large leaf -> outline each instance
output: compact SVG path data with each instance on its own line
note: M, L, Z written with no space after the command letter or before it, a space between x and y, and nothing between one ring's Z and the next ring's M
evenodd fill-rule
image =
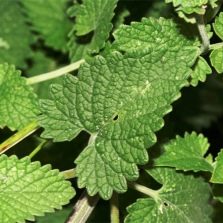
M51 170L50 164L41 167L39 162L31 162L27 157L20 160L14 156L8 157L5 155L0 156L0 157L0 194L1 192L0 201L1 204L0 209L0 221L6 223L16 223L14 222L22 223L26 220L34 220L34 216L42 216L46 212L53 212L55 208L60 209L62 205L66 205L75 193L69 182L64 180L63 175L57 170Z
M200 178L196 178L189 175L185 175L178 173L171 169L158 168L148 172L157 180L157 181L163 185L154 198L156 199L148 198L138 199L135 203L128 207L127 209L129 213L125 220L125 223L170 223L193 223L197 222L202 223L212 223L210 216L212 211L211 207L209 203L210 191L209 185Z
M177 46L170 51L163 41L163 47L159 47L147 49L140 52L123 55L117 52L109 54L106 57L98 56L89 62L82 65L77 78L69 75L64 80L63 85L54 85L51 90L52 100L46 100L42 101L42 114L40 117L40 123L45 129L42 137L52 138L56 141L70 140L74 138L80 131L84 130L91 134L90 142L88 146L75 161L77 165L78 187L86 187L90 195L95 195L98 191L104 199L108 199L112 196L112 191L122 192L126 191L127 187L126 180L135 180L138 176L137 164L145 164L148 160L147 153L145 149L153 145L156 140L154 132L160 129L163 125L163 116L171 110L170 104L180 96L180 90L187 82L186 80L191 72L190 67L197 55L197 48L179 45L180 49L185 54L180 57L176 56L179 50Z
M5 126L9 127L12 130L20 129L31 121L35 120L37 115L39 112L39 108L37 96L34 93L32 88L26 84L25 78L21 77L21 72L15 69L13 65L4 64L0 64L0 104L1 102L0 109L0 126L1 128Z

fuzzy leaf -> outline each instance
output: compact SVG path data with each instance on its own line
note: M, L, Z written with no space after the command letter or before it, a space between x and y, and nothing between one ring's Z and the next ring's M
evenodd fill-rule
M14 222L22 223L26 220L34 220L34 216L42 216L46 212L53 212L55 208L60 209L62 204L63 205L67 204L74 195L74 191L69 182L64 180L63 175L57 170L51 170L50 164L41 167L39 162L30 162L30 158L26 157L20 160L15 156L8 157L5 155L0 156L0 157L0 189L1 193L0 200L1 205L0 210L0 222L9 223L16 223Z
M66 15L67 0L22 0L22 2L30 19L30 21L33 25L33 30L37 32L42 36L44 40L46 45L55 49L64 51L66 50L66 46L68 39L68 34L71 28L71 23Z
M210 181L213 183L218 183L222 184L223 182L223 150L221 150L218 155L216 159L216 163L215 164L213 173Z
M146 198L138 199L134 204L130 205L127 209L128 213L129 213L125 220L125 223L147 223L145 222L154 223L192 223L196 222L203 223L212 223L210 216L212 209L209 203L210 189L208 184L204 182L201 178L196 178L190 175L184 175L180 173L177 173L171 169L157 168L149 172L157 181L163 185L161 189L156 196L155 201L151 198Z
M76 23L73 28L70 34L69 49L70 47L70 56L72 61L75 61L79 59L84 58L88 55L92 53L96 53L105 46L105 43L109 36L109 34L112 28L112 24L111 21L114 15L114 10L117 4L117 0L84 0L82 4L74 5L74 7L70 8L70 12L69 12L71 16L76 15ZM92 31L92 35L89 41L82 41L82 38L80 36L86 35L90 35Z
M155 160L155 165L158 166L167 166L174 167L179 170L183 170L204 171L208 171L212 172L212 166L204 157L209 147L209 144L207 138L206 138L201 134L198 135L194 132L190 133L192 134L185 133L184 138L177 136L176 139L171 140L170 143L166 144L164 147L164 153L159 157Z
M28 28L25 22L25 19L22 13L19 5L17 0L11 1L4 0L0 0L0 63L6 63L14 64L19 67L24 68L26 65L25 59L27 59L31 54L31 50L30 45L32 41L32 37Z
M31 121L35 120L37 115L39 112L38 100L36 95L34 93L32 88L26 84L25 78L21 77L21 72L15 69L13 65L4 64L0 64L0 99L1 103L0 110L0 127L2 128L6 126L13 130L21 129L23 127Z
M69 75L64 80L63 85L54 85L51 90L52 100L46 100L42 101L42 114L40 117L40 125L44 127L43 137L52 138L56 141L69 140L73 139L80 131L84 130L91 134L90 144L80 155L75 162L77 166L76 170L78 178L78 186L81 188L86 187L90 195L94 195L98 192L105 200L111 197L113 190L120 192L125 192L127 188L126 180L135 180L138 176L138 171L137 164L145 164L148 160L147 153L145 149L153 145L156 140L154 132L160 129L163 125L163 116L171 110L170 104L179 97L181 88L188 82L186 80L191 71L190 67L197 55L197 48L184 46L187 50L179 42L179 47L186 54L177 57L178 47L175 47L175 52L166 47L164 42L162 47L151 48L143 51L144 55L136 53L128 54L123 55L117 52L109 54L105 57L97 56L89 62L82 65L77 78ZM191 61L188 60L190 54Z
M191 75L192 80L191 81L191 85L193 86L197 86L197 85L199 81L204 82L205 82L206 78L207 75L212 73L212 71L210 67L204 58L200 56L197 61L195 65L195 67Z
M220 37L222 41L223 39L223 12L221 12L215 19L215 21L213 25L214 30L215 32L219 37L219 39Z
M211 52L210 56L210 60L212 65L218 73L223 73L223 46L222 48L216 49Z

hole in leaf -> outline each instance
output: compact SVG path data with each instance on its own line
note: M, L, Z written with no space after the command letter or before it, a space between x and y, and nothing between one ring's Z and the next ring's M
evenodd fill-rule
M119 117L117 114L113 119L115 121L117 121Z
M165 202L162 204L166 207L168 207L170 205L166 202Z

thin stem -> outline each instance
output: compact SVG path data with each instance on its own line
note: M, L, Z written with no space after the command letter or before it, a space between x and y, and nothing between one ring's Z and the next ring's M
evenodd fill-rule
M216 49L223 48L223 42L219 42L221 43L211 44L209 47L209 49L212 50Z
M132 182L128 184L131 188L136 190L144 194L149 196L155 200L156 202L159 198L159 192L155 190L148 188L142 185L138 184L134 182Z
M118 194L114 192L112 197L110 201L110 205L111 211L110 210L111 216L110 215L111 220L111 223L120 223L119 212L119 203Z
M99 200L99 198L98 196L94 196L92 197L88 196L87 192L85 190L83 193L76 204L75 203L74 209L72 214L66 222L67 223L85 223L94 209L96 205Z
M34 121L22 129L20 130L9 138L2 143L0 145L0 154L4 153L5 152L12 147L17 144L25 138L32 134L34 132L39 128L37 123L38 122Z
M83 59L82 59L78 61L69 65L56 70L51 72L49 72L32 77L28 78L27 79L27 84L32 85L32 84L36 84L42 82L59 77L72 71L77 70L84 61Z
M71 179L76 177L75 169L74 168L72 169L67 170L60 172L64 175L65 179Z
M32 159L44 146L47 142L48 141L44 140L29 154L30 159L31 158Z
M198 31L199 31L202 42L202 46L201 49L202 53L206 53L209 49L210 41L207 33L206 30L204 19L202 15L198 15L197 18L197 23Z

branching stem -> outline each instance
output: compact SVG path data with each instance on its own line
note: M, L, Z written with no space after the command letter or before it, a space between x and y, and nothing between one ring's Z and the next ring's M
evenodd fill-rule
M73 169L69 169L69 170L62 171L63 176L64 174L65 179L71 179L76 177L75 171L74 167Z
M221 43L211 44L209 47L209 49L212 50L216 49L223 48L223 42L219 42Z
M27 84L31 85L46 81L52 79L62 76L72 71L77 70L84 61L82 58L81 60L80 60L69 65L56 70L51 72L49 72L32 77L28 78L27 79Z
M111 218L110 216L111 220L111 223L120 223L119 212L119 203L118 194L114 192L110 201L110 206L111 210L110 212Z
M30 158L33 158L44 146L47 142L47 140L43 140L29 155Z

